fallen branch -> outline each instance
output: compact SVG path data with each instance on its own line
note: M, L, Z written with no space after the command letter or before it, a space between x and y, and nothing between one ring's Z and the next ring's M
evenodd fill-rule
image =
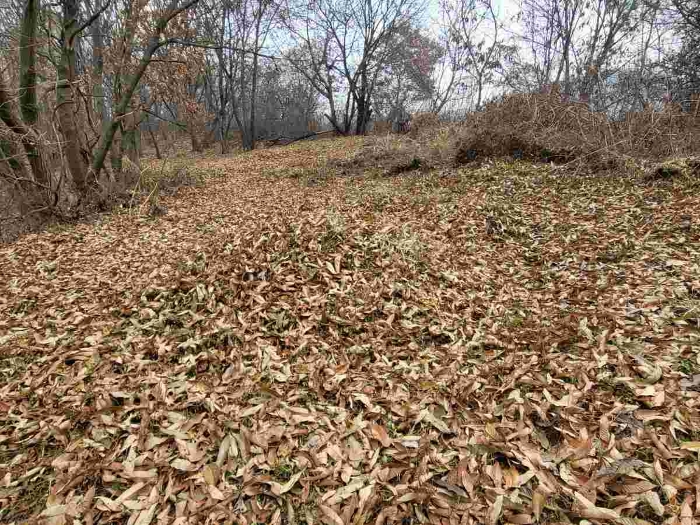
M304 135L293 139L288 137L278 137L267 141L270 142L274 145L285 146L292 144L296 142L308 139L314 137L330 133L335 133L337 130L326 130L328 131L315 132ZM281 142L285 140L289 142Z

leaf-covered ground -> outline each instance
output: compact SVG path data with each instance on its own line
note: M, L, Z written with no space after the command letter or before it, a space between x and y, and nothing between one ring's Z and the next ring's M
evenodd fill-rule
M196 160L196 168L217 174L204 185L161 200L168 214L152 218L132 213L113 214L98 222L33 234L0 249L0 522L11 523L287 523L291 524L476 523L698 523L700 513L700 184L689 179L654 182L607 177L574 177L546 166L500 163L480 168L386 176L380 169L334 175L331 158L363 153L361 140L341 139L267 150L229 158Z

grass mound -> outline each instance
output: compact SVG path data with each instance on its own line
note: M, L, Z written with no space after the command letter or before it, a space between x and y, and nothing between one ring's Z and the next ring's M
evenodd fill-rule
M488 104L483 111L469 115L457 143L456 162L464 163L491 157L507 157L560 164L569 164L576 161L590 172L595 172L624 169L630 159L658 161L697 154L700 150L700 118L689 113L657 112L650 111L628 114L623 121L611 122L605 114L592 112L586 104L564 101L557 93L544 94L509 95L498 101Z
M605 114L592 112L585 104L563 101L559 94L544 94L510 95L486 105L483 111L469 114L464 122L440 126L435 115L419 113L408 135L386 135L367 138L363 149L352 158L344 160L342 166L352 173L367 169L390 175L408 171L450 168L456 165L480 164L497 159L521 160L562 165L579 173L653 174L646 177L662 179L676 172L693 172L700 146L700 116L671 110L630 113L623 121L613 122ZM683 170L662 168L673 165L688 164Z

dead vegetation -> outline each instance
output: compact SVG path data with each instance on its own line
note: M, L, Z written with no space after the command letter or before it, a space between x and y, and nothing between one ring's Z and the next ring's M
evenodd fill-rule
M565 177L550 164L504 161L383 176L387 167L356 169L362 155L378 150L375 139L336 139L248 153L234 159L199 159L187 173L216 173L188 191L159 197L166 215L113 214L94 224L81 224L27 236L0 250L0 520L9 523L353 523L597 523L690 525L697 522L700 436L700 287L697 177L684 174L645 184L631 177ZM423 143L437 153L452 147L437 130ZM309 185L310 165L326 174L322 184ZM176 163L163 170L180 177ZM403 136L398 147L419 142ZM338 166L355 166L342 177Z
M672 105L660 112L649 110L628 114L623 121L611 121L606 114L591 112L586 104L563 101L558 93L544 94L509 95L498 101L486 105L483 111L468 115L466 121L440 126L434 114L419 114L411 124L411 131L406 135L390 135L376 136L365 142L364 149L353 157L341 161L340 169L381 169L387 176L417 169L444 168L475 163L479 164L496 159L520 160L565 166L567 173L587 174L604 173L621 175L643 175L648 179L663 178L696 170L700 148L700 116L693 111L684 113ZM676 168L666 169L673 164Z
M650 110L628 114L623 121L613 122L604 114L590 111L587 104L563 101L557 92L548 94L511 95L488 105L483 112L473 114L468 119L458 143L456 161L463 162L488 157L508 157L561 164L570 164L576 160L585 171L609 171L624 168L629 159L660 160L697 154L700 150L700 119L693 112L684 113L672 108L659 112Z

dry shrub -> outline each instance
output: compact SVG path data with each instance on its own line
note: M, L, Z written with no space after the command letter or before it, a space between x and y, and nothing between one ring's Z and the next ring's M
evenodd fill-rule
M653 111L649 109L642 112L628 113L623 121L614 123L613 128L615 135L619 142L616 149L636 157L652 159L687 156L700 152L700 116L694 113L684 113L679 106L668 105L661 111Z
M202 133L201 146L204 151L211 148L215 145L216 141L216 133L214 129L208 130Z
M351 174L359 172L375 175L396 175L408 171L419 169L424 170L430 168L423 151L426 144L413 140L407 135L390 133L382 135L364 137L361 148L342 158L330 160L327 167L336 170L340 174Z
M18 192L17 188L4 179L0 171L0 244L13 241L21 234L33 231L42 225L42 216L32 213L32 209L28 208L24 199L18 197Z
M411 118L410 130L409 134L412 138L416 138L428 131L434 130L440 126L440 121L438 116L436 113L426 112L416 114Z
M200 187L205 183L206 179L215 176L219 176L217 170L199 168L187 159L173 159L152 162L148 163L143 169L140 174L138 186L141 191L149 193L156 189L162 194L168 195L176 193L180 188L189 187Z
M389 121L375 121L373 130L371 134L378 135L386 135L392 131L392 123Z
M577 161L594 171L598 171L623 167L626 159L661 159L673 156L687 156L700 149L700 120L690 114L677 111L659 112L647 111L631 115L623 122L611 122L605 114L590 111L586 104L562 101L558 93L548 94L521 94L505 96L502 100L487 105L484 111L469 116L456 146L455 161L462 164L487 158L508 156L520 159L566 164Z
M558 95L531 94L506 96L500 101L488 104L483 112L473 114L468 117L464 130L458 142L455 160L460 164L489 157L510 156L517 158L564 163L597 150L611 141L610 130L605 116L590 112L583 104L561 102Z
M228 132L227 139L227 148L231 151L241 150L243 145L243 135L242 131L238 130L234 130Z
M427 172L435 168L453 163L454 154L454 136L458 134L462 124L442 125L430 128L425 128L418 139L409 134L391 133L364 137L360 148L348 155L328 162L327 168L336 169L339 174L354 174L360 172L373 175L392 176L414 171Z
M389 176L475 162L502 157L567 166L571 173L579 171L591 173L612 171L635 175L652 173L646 177L653 180L675 177L679 171L668 169L668 165L657 170L654 166L669 159L687 159L688 168L682 170L683 174L697 175L696 158L700 153L700 114L684 113L677 108L668 107L663 111L647 111L630 115L624 122L612 122L606 114L591 111L586 104L563 101L558 94L511 95L487 105L483 112L470 114L462 123L440 124L434 114L415 115L410 134L385 134L366 137L361 148L349 157L332 162L329 166L337 169L340 174L360 173Z

